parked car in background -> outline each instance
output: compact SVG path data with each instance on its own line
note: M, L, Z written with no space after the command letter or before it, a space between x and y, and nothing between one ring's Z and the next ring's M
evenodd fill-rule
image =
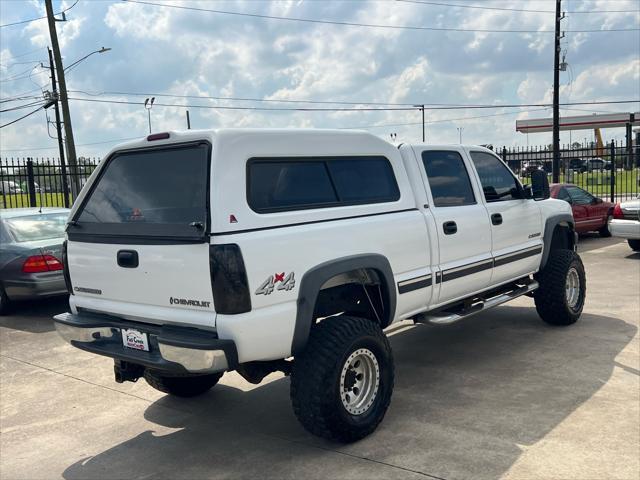
M615 204L613 212L613 219L610 224L610 231L613 236L619 237L627 239L629 246L635 251L640 251L640 195L634 200Z
M571 158L568 162L568 167L570 170L577 171L580 173L585 173L583 172L587 171L586 161L580 158Z
M592 231L598 231L602 237L607 237L611 236L609 228L609 224L613 218L613 214L614 204L603 200L576 186L571 184L551 184L550 189L551 197L566 201L571 205L573 214L575 221L575 230L579 233L584 233Z
M611 162L604 160L600 158L594 158L586 160L586 170L590 172L602 170L611 170Z
M541 161L529 161L525 163L524 163L522 167L521 174L525 175L529 175L534 172L539 170L544 171L544 163Z
M67 290L63 275L62 243L69 210L60 208L17 208L15 209L0 209L0 314L6 313L10 302L67 294Z
M19 194L23 193L22 189L20 187L17 183L13 181L9 181L5 180L5 181L0 182L0 194Z

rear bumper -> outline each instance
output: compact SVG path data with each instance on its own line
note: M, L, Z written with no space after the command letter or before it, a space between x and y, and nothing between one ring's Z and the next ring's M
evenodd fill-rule
M218 339L216 333L195 328L174 326L161 326L122 320L117 318L83 313L78 314L66 313L56 315L54 319L56 328L61 337L77 348L93 353L167 372L182 373L212 373L236 369L238 364L236 346L232 340ZM134 350L123 345L121 329L134 329L147 334L149 341L149 351Z
M44 277L38 277L18 279L11 279L5 280L3 284L7 295L12 300L25 300L60 295L67 295L68 293L61 271L58 275L57 272L53 275L49 274Z
M610 232L613 236L620 237L627 239L640 239L640 221L619 219L615 219L610 222L609 227Z

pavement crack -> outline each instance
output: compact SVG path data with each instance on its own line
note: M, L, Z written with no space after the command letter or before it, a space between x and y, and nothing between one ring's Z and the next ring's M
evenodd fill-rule
M17 362L37 368L78 381L125 395L144 401L150 404L155 402L154 401L126 392L121 391L101 384L96 383L80 378L51 369L47 367L29 362L28 361L9 356L8 355L0 354L0 356ZM164 408L170 408L169 406Z
M335 453L341 455L366 461L413 473L436 480L447 480L446 478L438 476L417 470L365 457L317 445L311 444L306 442L294 440L283 437L277 435L254 432L263 436L291 443L319 449L325 451Z

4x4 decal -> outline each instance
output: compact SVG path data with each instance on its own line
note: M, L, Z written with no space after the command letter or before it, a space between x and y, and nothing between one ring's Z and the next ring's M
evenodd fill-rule
M290 272L285 279L285 272L280 273L276 273L265 280L255 292L256 295L270 295L275 289L289 291L295 287L295 281L294 272Z

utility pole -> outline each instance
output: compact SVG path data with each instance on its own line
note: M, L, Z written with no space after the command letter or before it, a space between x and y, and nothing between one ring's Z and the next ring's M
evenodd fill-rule
M49 62L51 74L52 92L52 97L55 102L54 105L57 137L59 149L60 161L62 176L64 203L65 208L69 208L69 199L68 195L69 191L66 167L64 147L62 136L60 116L58 98L59 100L59 94L57 90L56 79L53 58L52 50L48 48Z
M561 5L561 0L556 0L555 23L554 61L554 79L553 102L553 140L552 147L553 151L552 174L552 179L553 183L559 183L560 163L560 140L559 125L560 121L559 106L559 96L560 52L561 48L560 44L561 34L560 27L562 18Z
M64 73L64 69L62 61L55 23L55 19L52 5L52 0L45 0L46 10L55 66L58 73L59 93L59 97L62 108L67 153L67 157L71 171L71 192L74 199L75 199L80 189L77 167L77 160L70 113L68 101L66 83ZM65 18L63 13L63 22Z

